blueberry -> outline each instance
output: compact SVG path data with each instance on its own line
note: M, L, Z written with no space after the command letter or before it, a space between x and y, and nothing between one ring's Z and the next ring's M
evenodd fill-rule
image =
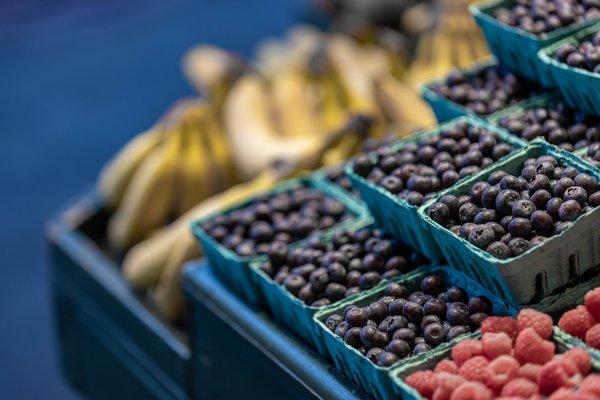
M367 325L360 329L360 339L363 345L368 349L375 347L381 347L385 346L386 342L386 335L375 327Z
M359 286L361 290L367 290L372 288L376 286L381 280L381 276L378 272L372 271L371 271L364 273L359 279Z
M459 302L465 303L468 299L468 296L464 289L461 288L457 286L451 286L445 291L446 297L446 302L452 303Z
M424 315L424 310L419 304L411 302L406 302L403 307L403 316L408 320L419 325Z
M377 365L381 366L382 367L388 367L392 365L398 361L398 356L395 354L391 352L384 352L378 357L377 361Z
M470 314L482 313L491 314L492 310L492 303L490 299L485 296L473 296L468 302L468 309Z
M511 222L509 223L508 228L509 233L514 237L522 237L528 239L533 236L533 230L532 225L530 220L526 218L513 218Z
M366 354L367 359L373 363L376 364L379 357L384 353L384 349L374 347L369 350Z
M407 300L403 298L399 298L395 300L388 306L388 311L390 315L402 315L404 306L407 302Z
M343 338L345 343L352 347L356 348L356 349L360 348L363 344L361 338L361 333L362 329L358 327L353 327L349 329L348 329Z
M343 322L344 320L343 316L342 316L338 314L332 314L326 319L325 324L330 331L335 331L335 330L339 324Z
M468 306L463 303L459 302L455 302L450 304L447 309L446 318L449 323L454 326L457 325L467 325L469 322L469 315Z
M500 240L505 234L506 233L504 229L501 225L496 222L489 222L485 224L485 225L491 228L494 232L495 236L495 240Z
M495 200L497 196L501 190L499 186L495 185L493 186L488 186L482 193L481 198L481 202L484 207L489 208L493 208L495 205Z
M583 187L579 186L571 186L565 190L564 195L563 193L563 198L566 202L570 200L575 200L583 207L587 204L587 192Z
M401 329L406 327L408 322L403 316L395 315L397 316L388 316L379 323L378 329L389 334L393 334L396 330Z
M485 250L493 256L499 259L505 259L511 257L511 251L508 245L502 241L495 241L486 247Z
M491 243L494 241L495 235L493 229L486 225L476 225L471 231L468 238L469 242L477 247L484 249Z
M425 303L423 307L424 311L426 314L435 315L441 317L445 316L446 310L446 303L436 298L433 299L430 299Z
M476 225L474 223L470 222L469 222L462 225L459 232L460 237L465 238L463 239L468 239L470 233Z
M415 344L412 354L415 355L427 352L432 350L431 346L429 344L425 343L417 343L419 344Z
M482 323L488 316L488 314L484 313L476 313L471 315L469 319L470 321L469 326L474 330L479 329Z
M441 202L438 202L431 205L428 210L428 216L438 223L442 225L446 224L450 216L450 211L447 205Z
M428 344L433 347L437 346L446 340L446 335L442 326L440 323L433 323L426 326L423 332L423 336Z
M464 203L459 209L458 215L461 223L473 222L473 221L475 217L479 211L479 209L475 204L471 203Z
M534 192L530 197L530 201L532 201L535 205L537 209L545 209L548 202L551 198L551 197L550 193L546 190L542 189Z
M367 309L369 315L369 319L374 321L377 323L381 322L386 317L388 313L388 309L386 305L381 302L377 301L370 304Z
M581 212L581 206L579 202L575 200L567 200L562 203L559 208L559 216L562 221L572 221L576 220L579 216Z
M538 232L551 233L553 225L553 220L549 213L545 211L537 210L531 216L530 220L533 228Z
M420 326L421 331L423 331L427 325L434 323L441 323L441 318L435 315L425 315L421 321Z
M352 327L362 327L367 323L368 319L368 313L366 309L358 307L355 307L350 309L344 314L344 318L347 323Z
M475 216L474 221L475 224L485 224L489 222L493 222L495 221L497 217L496 215L496 211L492 209L481 209L477 215Z
M385 347L385 351L393 353L400 358L403 358L409 355L411 350L410 345L406 341L399 339L394 339Z
M597 180L591 176L585 173L580 173L574 177L574 183L579 186L584 188L587 194L591 194L597 191L599 187Z
M344 337L346 333L350 328L349 324L345 321L341 321L336 327L334 332L337 336Z
M295 296L297 296L299 292L306 283L306 281L302 276L295 274L290 274L284 281L283 283L286 289Z
M530 181L529 186L529 190L533 192L535 192L539 190L544 190L549 191L551 190L550 183L550 179L545 175L540 174L536 174L534 178Z
M452 327L447 334L446 338L449 342L450 341L456 338L456 337L470 333L470 330L468 326L461 325L457 325Z
M405 286L402 285L398 283L390 283L386 286L385 293L387 296L391 296L395 298L406 298L408 294L408 291Z
M499 184L499 186L501 190L510 189L519 192L524 189L521 185L521 183L517 177L512 175L505 175L501 180Z
M443 279L438 275L430 275L423 278L421 282L421 289L423 293L433 296L437 296L443 289Z
M518 256L529 250L530 246L530 242L527 240L521 237L513 237L508 244L513 256Z
M559 219L559 212L560 208L564 201L560 198L552 198L547 202L546 209L549 215L555 219Z
M500 213L505 214L509 214L512 212L512 208L516 202L520 199L519 193L513 190L509 189L504 190L500 191L496 198L495 203L496 208Z

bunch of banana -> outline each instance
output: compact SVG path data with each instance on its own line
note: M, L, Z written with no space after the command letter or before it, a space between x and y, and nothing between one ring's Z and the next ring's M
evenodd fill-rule
M210 105L205 102L198 100L179 102L170 113L148 131L133 139L111 160L101 173L99 181L99 193L114 212L108 227L108 239L114 249L125 250L165 225L203 200L223 190L237 182L233 164L224 135Z
M406 79L410 84L415 86L433 78L447 74L452 68L466 68L476 60L489 54L486 42L479 28L474 21L468 11L469 0L437 0L437 6L438 12L433 14L438 16L436 21L432 21L433 28L422 33L418 41L415 56L408 70Z

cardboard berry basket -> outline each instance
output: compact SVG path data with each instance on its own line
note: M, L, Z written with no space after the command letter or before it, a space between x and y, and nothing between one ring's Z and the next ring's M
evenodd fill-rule
M362 292L351 296L345 299L328 306L320 307L313 307L306 304L301 300L293 295L283 286L275 281L260 269L260 265L268 258L264 257L254 260L251 264L251 268L254 280L260 289L260 291L275 319L286 326L293 332L318 351L322 355L326 357L327 353L321 330L316 325L313 317L317 312L328 309L348 300L356 298L371 291ZM354 226L350 227L352 231L366 228L373 227L371 219L365 219L357 222ZM389 280L383 280L375 287L385 286L388 282L397 280L397 278ZM403 275L408 276L427 267L422 266ZM334 232L321 236L324 242L329 240ZM295 247L300 247L300 244Z
M555 83L552 74L544 63L536 56L539 50L594 23L598 19L579 22L555 30L547 34L538 36L518 28L507 25L494 18L493 14L499 8L513 6L516 2L512 0L493 0L480 2L470 6L470 11L477 23L481 27L490 50L496 57L500 63L530 79L539 82L546 87L554 87Z
M564 44L570 44L577 45L586 40L590 39L596 32L600 31L600 22L578 32L558 42L544 48L539 51L538 56L551 72L558 88L568 103L574 108L582 110L590 114L600 116L600 74L589 71L584 69L572 67L556 59L554 55L557 49Z
M489 118L495 114L483 115L478 115L466 107L447 98L437 93L433 90L434 86L444 82L448 77L434 79L419 86L421 96L425 99L432 109L439 124L461 116L470 115L476 117L485 119ZM497 60L493 57L487 57L484 59L476 62L470 67L462 72L467 76L472 75L488 67L498 65ZM509 107L513 107L527 101L523 100Z
M577 280L580 275L600 264L600 232L596 228L600 220L600 208L596 208L576 220L571 227L560 234L549 238L540 245L534 247L519 256L506 259L498 259L454 234L431 219L427 213L429 207L423 207L419 212L421 217L429 227L430 231L450 264L471 276L496 295L507 300L515 306L537 302L551 294L557 289ZM512 174L519 174L525 159L548 155L556 157L561 165L573 167L592 176L600 181L600 171L578 157L547 143L542 140L536 139L527 147L509 156L493 166L438 194L437 198L447 194L460 195L468 193L472 185L479 181L486 180L491 173L502 170Z
M203 252L215 274L233 290L252 305L261 305L264 300L258 288L255 284L251 276L249 263L258 256L243 257L228 249L212 238L202 227L203 223L212 219L218 215L227 213L245 207L257 197L244 201L226 210L208 216L192 223L192 230L202 246ZM265 192L264 196L270 193L280 193L290 189L302 187L308 187L320 191L344 204L349 218L327 230L325 232L354 224L358 220L366 216L366 209L346 192L340 188L322 180L310 177L289 180L281 183L270 190Z
M192 398L189 379L191 353L183 329L160 319L152 311L151 305L135 292L121 274L118 255L111 254L106 247L106 228L110 214L104 207L97 193L93 190L73 202L49 220L45 227L51 261L50 276L51 297L57 335L62 373L72 386L87 397L92 399L111 398L182 399Z
M395 368L390 372L390 377L394 384L393 386L395 399L400 400L425 400L415 389L405 383L403 379L414 372L433 369L441 360L450 358L452 348L448 347L431 353L428 357L424 358L414 359ZM562 353L573 347L563 333L554 326L553 340L556 345L557 353ZM592 360L593 364L593 370L598 372L600 365L596 361ZM481 336L479 333L473 337L480 340Z
M385 290L385 283L369 291L343 301L319 312L314 317L317 327L324 339L328 356L332 359L335 367L369 393L374 394L376 398L386 400L396 399L390 374L392 370L403 364L425 359L452 346L452 344L466 337L472 337L474 333L459 336L451 341L440 345L428 352L402 359L390 367L381 367L372 363L356 349L348 345L338 336L327 328L325 322L331 314L341 314L346 307L350 305L365 306L380 298ZM497 297L467 276L460 272L448 266L437 265L420 269L392 281L404 284L411 291L419 290L422 278L431 274L437 274L442 276L447 287L454 285L461 287L471 296L484 295L492 301L494 315L512 316L516 314L516 310L502 299Z
M418 250L432 260L438 262L443 261L443 255L433 238L430 231L418 214L418 210L432 201L427 201L419 207L410 204L406 201L399 198L383 188L368 181L354 172L352 165L348 165L346 172L350 178L353 186L359 190L361 197L377 224L393 236L398 238L410 246ZM415 143L425 138L437 135L442 131L459 123L465 122L473 126L479 126L487 129L494 133L501 141L512 145L515 151L524 147L526 142L487 122L471 116L463 116L443 124L432 130L412 135L391 145L392 150L399 151L409 143ZM462 178L457 184L466 178ZM375 155L370 155L374 159Z

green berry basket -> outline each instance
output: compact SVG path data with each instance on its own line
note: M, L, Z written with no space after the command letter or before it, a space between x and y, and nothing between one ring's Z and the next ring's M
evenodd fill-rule
M322 180L328 184L333 185L341 190L356 201L366 208L366 207L358 195L353 192L348 190L334 181L330 179L327 175L329 168L333 167L324 167L314 172L311 176L313 176L315 180ZM344 172L346 168L346 164L352 159L349 159L340 164L339 167Z
M419 216L418 210L428 205L432 201L426 201L422 206L418 207L410 204L406 201L397 197L382 187L369 182L364 178L355 173L350 164L345 171L350 178L353 186L359 190L361 197L377 224L393 236L399 238L405 243L424 254L433 261L440 262L444 260L443 255L433 238L427 226ZM526 142L487 122L472 116L463 116L443 124L432 130L412 135L391 145L392 151L399 151L409 143L415 143L425 138L437 135L442 131L459 123L465 122L473 126L479 126L487 129L494 133L501 141L512 145L515 150L523 148ZM376 155L370 154L373 159Z
M345 307L352 305L365 306L380 298L385 289L385 284L374 289L343 301L316 314L315 321L324 340L328 354L332 359L337 369L355 382L366 391L373 394L378 399L389 400L398 399L390 373L394 369L401 365L410 364L414 362L423 362L436 354L449 348L456 342L468 337L473 337L476 333L462 335L449 342L440 345L431 351L400 360L395 364L389 367L383 367L373 364L357 350L347 344L338 336L327 328L325 321L330 315L342 313ZM502 299L494 295L464 274L448 266L436 265L414 272L394 281L405 285L410 291L419 290L420 281L426 276L432 274L438 274L443 277L446 286L456 285L463 288L471 296L483 295L489 298L493 305L493 314L507 316L516 315L516 310Z
M582 110L590 114L600 116L600 74L589 71L579 68L572 67L554 58L554 54L559 47L565 44L570 44L577 45L593 36L596 32L600 31L600 23L596 23L558 42L544 48L539 51L538 56L551 72L558 88L566 100L573 108Z
M192 223L192 230L199 242L208 261L216 276L230 287L233 291L244 299L250 304L255 305L263 304L264 300L258 288L252 280L249 263L258 256L243 257L226 248L211 237L202 227L203 223L212 219L221 214L225 214L244 207L254 200L252 197L226 210L215 213ZM287 190L302 187L307 187L315 189L324 193L330 197L337 199L345 205L347 211L351 216L348 220L341 222L324 232L350 226L360 220L367 217L367 211L363 206L338 187L313 177L303 177L282 182L263 194L283 192Z
M353 295L332 305L321 307L314 307L307 305L262 271L260 267L266 258L255 259L251 264L251 269L254 281L260 290L261 295L265 300L271 312L277 320L283 324L318 351L322 356L327 356L325 344L321 330L317 327L313 318L317 312L330 309L338 304L345 303L366 293L370 293L373 289ZM353 230L372 227L372 219L363 219L349 229ZM375 287L381 287L392 281L396 281L398 278L383 280ZM329 240L335 232L329 232L321 236L323 241ZM401 276L408 276L428 266L422 266ZM300 243L294 247L299 247L303 244Z
M433 87L445 81L445 77L432 80L420 85L419 88L421 95L431 107L437 119L438 123L443 123L458 117L469 115L480 118L486 119L491 117L496 114L482 115L478 115L466 107L458 103L452 101L447 98L442 96L434 91ZM487 57L482 60L477 61L470 67L464 71L465 75L471 75L489 67L498 65L497 60L493 57ZM522 104L528 100L523 100L507 108ZM497 112L503 112L501 110Z
M496 295L507 300L516 307L520 305L536 302L552 294L552 292L577 280L580 276L600 263L600 233L596 228L600 218L600 207L595 209L577 219L570 228L560 234L547 239L543 244L534 247L519 256L502 260L494 257L451 232L434 221L427 214L428 207L423 207L419 212L449 263L472 277ZM514 153L493 166L438 194L437 198L447 194L459 195L467 194L474 183L487 179L491 173L502 170L512 174L518 174L524 161L528 158L550 155L556 157L562 165L573 167L592 176L600 181L600 171L578 157L536 138L527 148Z
M554 87L555 83L552 74L544 63L536 56L539 50L596 22L598 20L593 20L578 22L553 31L547 34L538 36L518 28L507 25L493 17L493 13L499 8L513 6L516 2L512 0L494 0L477 3L470 6L470 11L483 32L489 47L500 63L530 79L539 82L546 87Z
M390 377L394 384L393 387L396 400L426 400L416 390L405 383L404 379L415 371L429 370L433 369L442 359L450 359L452 348L445 348L431 354L427 358L415 359L401 365L393 369L390 373ZM564 352L573 347L563 332L554 327L553 340L557 347L557 352ZM594 371L600 370L600 365L596 360L592 360ZM480 339L480 334L478 333L472 338Z

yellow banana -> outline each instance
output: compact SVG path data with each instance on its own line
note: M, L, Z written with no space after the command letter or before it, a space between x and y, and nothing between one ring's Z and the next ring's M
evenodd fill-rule
M105 203L111 208L116 208L120 202L132 177L145 158L162 142L163 132L162 126L158 125L145 132L138 135L126 144L108 163L101 171L98 184L98 189L101 196Z
M169 133L167 138L163 142L160 147L156 148L140 165L133 176L124 196L121 204L109 222L108 231L108 238L113 247L119 249L125 249L145 238L149 233L167 223L173 212L173 204L175 172L178 155L180 151L181 132L175 131Z

